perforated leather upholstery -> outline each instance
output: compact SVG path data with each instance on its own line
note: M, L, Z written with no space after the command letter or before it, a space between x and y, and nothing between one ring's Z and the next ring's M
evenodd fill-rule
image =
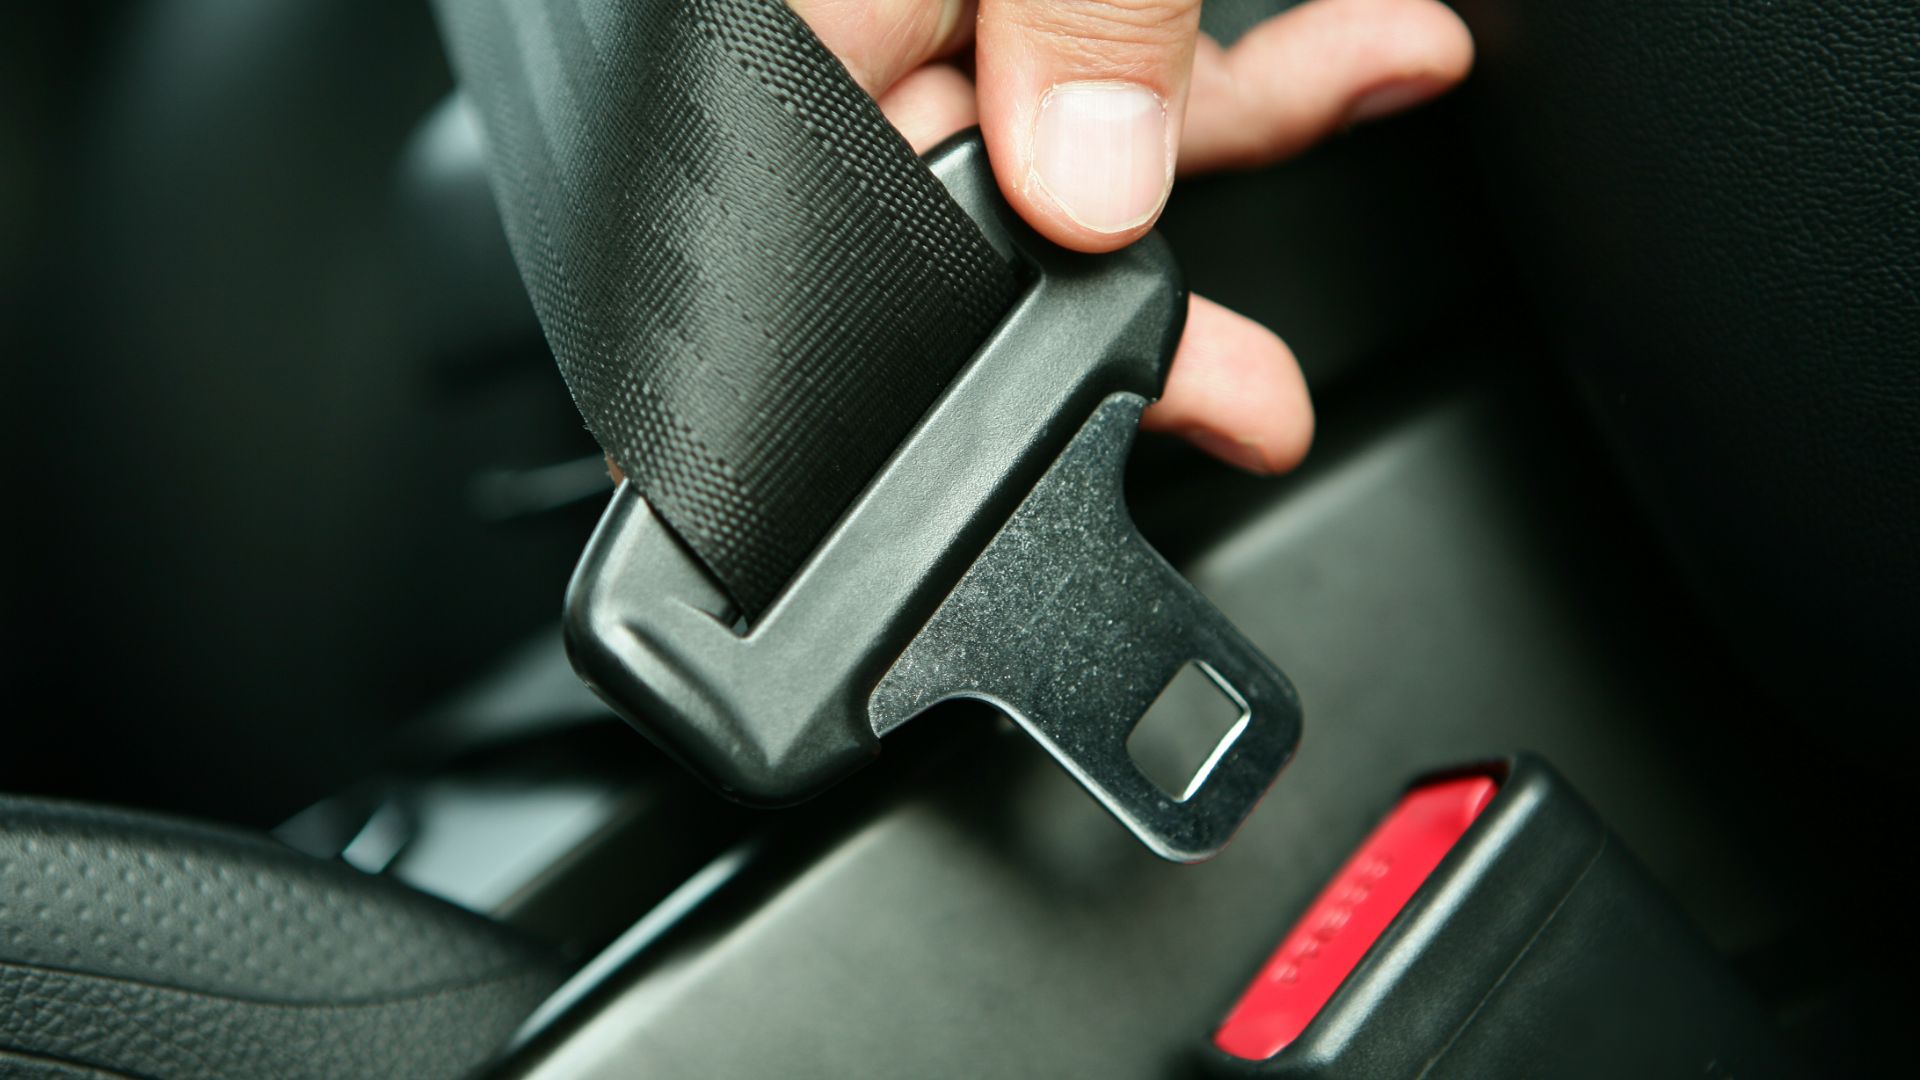
M298 1077L459 1076L485 1060L560 978L554 959L494 924L384 880L302 855L262 837L154 816L48 801L0 798L0 1076Z

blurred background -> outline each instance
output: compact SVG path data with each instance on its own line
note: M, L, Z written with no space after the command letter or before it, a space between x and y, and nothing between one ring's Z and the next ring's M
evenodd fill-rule
M12 5L0 17L0 288L5 300L4 422L9 478L1 662L13 713L0 763L0 790L65 794L271 825L364 769L370 743L554 622L565 578L596 513L605 478L544 346L507 254L462 116L433 112L452 88L426 4L371 1L185 2Z

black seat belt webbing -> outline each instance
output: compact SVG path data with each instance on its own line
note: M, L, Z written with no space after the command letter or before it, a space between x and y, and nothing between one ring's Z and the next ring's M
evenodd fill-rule
M781 0L435 0L453 64L484 125L495 192L515 255L554 353L588 427L654 508L751 617L765 608L1016 299L1020 280L839 63Z

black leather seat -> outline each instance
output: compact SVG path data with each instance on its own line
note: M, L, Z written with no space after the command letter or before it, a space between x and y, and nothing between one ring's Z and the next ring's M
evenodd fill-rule
M1472 86L1478 145L1491 192L1550 326L1611 448L1705 604L1763 685L1812 722L1804 729L1883 763L1903 762L1920 740L1912 700L1913 657L1920 644L1920 122L1913 63L1920 50L1920 7L1907 0L1790 5L1636 2L1611 4L1462 0L1481 52Z
M486 1060L562 977L557 960L504 928L391 882L300 854L263 837L156 816L50 801L0 798L0 1077L434 1077L462 1076Z

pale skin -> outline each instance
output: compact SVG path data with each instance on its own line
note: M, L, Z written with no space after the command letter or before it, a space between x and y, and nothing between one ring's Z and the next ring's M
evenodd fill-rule
M788 0L916 148L924 151L956 131L979 124L1003 194L1036 231L1069 248L1098 253L1126 245L1152 229L1175 178L1223 169L1256 167L1296 154L1330 133L1431 100L1466 76L1474 51L1465 25L1437 0L1311 0L1265 21L1226 50L1198 31L1200 0ZM1196 295L1163 397L1145 413L1143 428L1181 435L1230 464L1262 474L1286 471L1304 457L1315 426L1307 389L1291 350L1269 329Z

